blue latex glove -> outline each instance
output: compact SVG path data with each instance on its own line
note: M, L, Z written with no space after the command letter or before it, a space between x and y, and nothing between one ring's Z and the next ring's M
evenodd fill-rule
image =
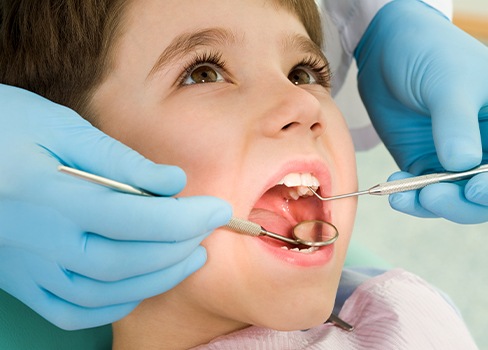
M178 167L156 165L93 127L74 112L24 90L0 85L0 287L22 301L51 322L64 329L81 329L110 323L125 316L143 299L167 291L202 266L206 260L206 252L199 244L211 230L228 222L231 215L231 207L223 201L213 197L171 198L151 198L120 193L58 172L57 165L63 164L121 181L167 197L177 194L185 186L186 176Z
M405 173L393 174L391 180L434 171L461 171L471 168L488 159L488 48L456 27L438 11L417 0L396 0L383 7L369 26L355 52L359 70L358 79L360 94L377 131L399 166ZM421 217L442 217L460 223L479 223L488 221L488 175L484 174L475 177L466 183L432 185L420 191L413 191L390 196L390 203L395 209Z

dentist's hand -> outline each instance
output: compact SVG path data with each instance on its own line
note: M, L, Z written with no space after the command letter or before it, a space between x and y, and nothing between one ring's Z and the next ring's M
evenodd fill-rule
M394 179L436 171L460 171L469 169L488 159L488 48L456 27L437 11L417 0L396 0L385 6L375 17L357 48L355 54L359 68L358 79L360 93L377 131L401 169L407 172L394 174L390 179ZM479 223L488 221L488 174L483 174L475 177L466 184L440 184L429 186L420 191L391 195L390 202L395 209L421 217L442 217L460 223Z
M94 128L73 111L21 89L0 85L0 287L22 301L48 320L64 329L81 329L110 323L124 317L143 299L162 293L175 286L205 263L207 253L199 244L213 229L227 223L231 215L231 207L222 200L210 197L169 198L183 189L186 179L184 172L176 167L155 164ZM168 198L143 197L116 192L101 186L83 181L57 171L58 164L63 164L143 188Z

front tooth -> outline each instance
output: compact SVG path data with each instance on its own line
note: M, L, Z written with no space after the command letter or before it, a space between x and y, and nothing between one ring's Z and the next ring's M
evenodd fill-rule
M314 177L312 177L312 186L310 186L316 188L320 187L320 184L318 179Z
M317 188L320 186L318 179L310 173L290 173L281 179L277 184L280 185L284 185L288 187L309 186Z
M299 186L302 184L301 179L301 175L297 173L291 173L293 174L289 174L284 177L283 182L287 187L294 187Z
M301 174L301 185L304 186L311 186L309 185L313 184L312 179L312 175L309 173L305 173Z

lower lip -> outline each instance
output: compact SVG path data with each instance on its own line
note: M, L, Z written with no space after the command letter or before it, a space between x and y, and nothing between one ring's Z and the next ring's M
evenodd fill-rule
M255 240L262 248L279 260L296 266L305 267L309 267L322 266L328 264L332 260L334 253L334 244L321 247L317 250L311 253L304 253L282 249L280 245L276 245L275 242L267 242L271 238L264 237L260 237Z

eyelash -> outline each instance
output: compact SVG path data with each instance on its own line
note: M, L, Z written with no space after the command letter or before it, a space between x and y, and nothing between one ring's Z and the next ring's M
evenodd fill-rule
M178 80L178 85L183 86L186 79L190 76L194 69L200 65L207 64L213 65L221 70L225 70L225 62L222 58L222 54L215 52L207 52L205 53L199 53L194 56L184 67L183 72L180 76Z
M221 70L225 70L226 65L221 53L214 52L198 53L185 65L183 71L178 80L178 85L183 86L186 79L190 76L194 69L200 65L207 64L213 65ZM320 85L326 88L330 88L331 74L329 63L315 56L309 56L294 66L290 71L300 68L309 68L314 74L318 85Z
M318 57L313 56L309 56L293 67L292 71L298 68L307 68L311 70L314 74L318 85L320 85L328 89L330 88L331 78L331 73L329 63L325 61Z

